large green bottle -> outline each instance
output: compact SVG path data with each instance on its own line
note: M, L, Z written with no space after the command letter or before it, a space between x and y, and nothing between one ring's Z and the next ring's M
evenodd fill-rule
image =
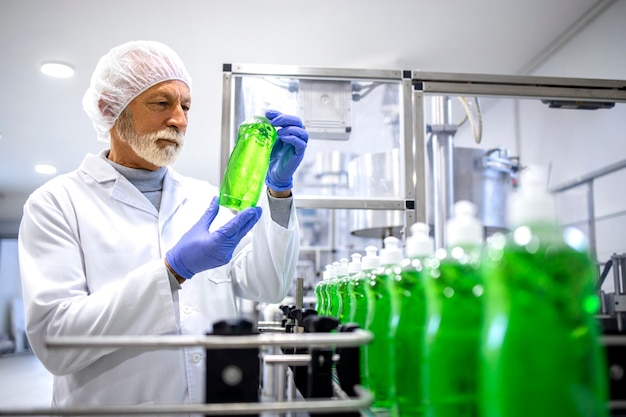
M483 338L482 387L482 415L486 417L551 417L555 415L573 417L604 417L608 415L608 376L606 370L604 351L599 342L599 326L595 316L601 303L593 290L597 272L588 250L586 239L580 231L570 227L564 228L558 227L554 199L546 190L545 175L536 172L539 168L530 168L521 181L521 187L508 202L508 222L511 232L506 235L495 236L489 241L485 298L486 310Z
M380 267L372 273L367 289L368 293L368 311L365 328L373 333L374 339L366 348L367 352L367 367L369 388L374 396L373 409L393 410L395 405L395 371L394 348L393 342L395 334L395 323L392 322L393 302L391 295L391 281L395 280L401 273L401 262L404 256L399 244L399 239L391 236L384 239L384 247L380 252Z
M243 122L239 127L237 140L228 162L221 185L219 201L219 205L238 211L256 205L263 189L268 168L270 155L276 139L277 131L268 119L262 116L255 116Z
M478 372L482 316L483 274L481 270L483 227L475 215L476 209L475 205L468 201L460 201L454 204L454 215L447 221L445 249L437 251L433 260L434 272L427 282L427 326L424 350L426 371L422 387L426 401L426 415L440 417L478 416Z
M424 403L422 385L422 376L425 372L423 357L426 317L426 296L425 283L431 272L429 265L434 252L434 241L429 235L429 226L424 223L416 223L410 226L411 235L406 238L406 257L402 262L402 273L394 282L392 288L392 295L395 299L393 305L399 307L394 313L393 320L397 321L397 325L395 337L395 351L396 369L395 380L398 414L403 417L424 416Z
M352 281L350 292L351 296L350 305L350 322L358 324L360 328L365 329L370 301L368 297L369 293L367 290L372 275L380 265L380 257L376 255L378 251L375 246L367 246L365 250L366 255L361 258L361 273L356 275ZM361 384L366 388L370 387L368 370L367 365L367 345L362 345L360 351L360 362Z

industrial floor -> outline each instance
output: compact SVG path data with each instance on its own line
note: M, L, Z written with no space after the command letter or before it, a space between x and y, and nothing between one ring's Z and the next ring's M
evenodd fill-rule
M51 403L52 383L52 375L47 371L36 357L30 353L15 354L0 356L0 410L9 408L36 407L49 407Z

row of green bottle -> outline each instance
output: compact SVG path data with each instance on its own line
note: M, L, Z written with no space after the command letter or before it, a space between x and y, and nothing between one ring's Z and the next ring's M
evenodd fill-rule
M385 410L392 416L552 417L556 415L607 417L607 378L603 347L599 344L599 328L595 317L600 303L593 289L596 272L581 232L571 228L559 228L553 199L536 179L528 178L508 205L510 233L494 235L483 243L483 227L476 217L474 204L464 201L455 203L453 217L446 223L446 246L434 253L427 225L419 222L411 226L404 253L397 238L387 237L378 257L376 247L367 247L365 256L353 254L351 263L346 259L327 267L325 278L316 288L319 313L336 317L342 322L353 322L374 333L374 340L362 349L362 384L374 394L373 410Z

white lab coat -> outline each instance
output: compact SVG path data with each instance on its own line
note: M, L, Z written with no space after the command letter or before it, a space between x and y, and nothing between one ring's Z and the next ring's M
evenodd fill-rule
M235 295L260 301L280 302L286 294L295 275L299 246L299 232L293 204L288 228L284 228L272 221L265 195L261 199L263 214L251 233L242 240L229 264L197 274L182 285L182 289L172 291L163 258L179 239L204 213L218 189L206 182L184 177L169 168L164 179L160 212L127 180L100 156L89 154L76 171L56 177L33 193L26 203L19 233L19 257L27 322L27 334L33 350L54 377L53 406L120 404L199 403L204 402L204 372L206 353L200 348L142 349L47 349L44 342L48 336L154 335L203 334L212 330L212 322L237 317ZM233 216L228 210L221 209L211 228L215 229Z

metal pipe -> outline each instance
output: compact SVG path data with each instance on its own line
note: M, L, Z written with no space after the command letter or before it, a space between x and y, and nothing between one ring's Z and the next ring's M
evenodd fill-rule
M449 96L433 96L432 101L432 116L433 123L431 129L432 133L431 140L432 151L433 207L433 234L436 248L445 247L445 228L446 222L450 215L454 201L454 195L453 180L454 176L453 155L453 134L454 130L450 129L451 107Z
M190 335L174 336L70 336L48 338L46 344L47 348L62 348L143 347L159 347L166 348L170 347L199 346L209 349L218 349L229 348L236 349L265 346L301 347L350 346L359 346L371 342L373 336L371 332L363 330L347 333L333 333L267 334L224 336L213 335L205 336L194 336Z
M310 412L330 414L348 411L355 411L367 409L374 401L371 392L359 386L354 386L358 396L353 398L341 399L330 398L326 399L308 399L304 401L243 403L205 404L164 404L125 406L71 407L58 407L46 408L42 407L24 408L8 408L0 409L0 416L97 416L143 415L203 414L208 415L233 415L267 413L302 412Z
M626 159L622 160L582 176L571 181L550 189L550 192L555 193L565 191L571 188L573 188L598 178L612 173L622 169L626 168Z
M285 364L295 366L304 366L308 365L311 361L311 354L265 354L263 358L264 363L271 364ZM339 362L340 355L336 354L332 356L333 362Z

